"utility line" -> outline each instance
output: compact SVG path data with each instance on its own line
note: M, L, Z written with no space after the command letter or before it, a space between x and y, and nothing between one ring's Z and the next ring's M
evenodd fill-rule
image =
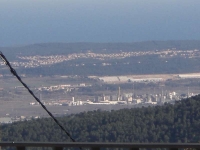
M42 107L49 115L61 129L62 130L64 131L71 140L71 141L76 142L75 140L70 134L61 124L53 115L45 106L40 100L40 99L35 96L35 95L25 83L24 83L15 70L10 64L9 62L2 52L0 50L0 56L2 60L3 60L10 70L10 71L18 80L28 91L32 96ZM81 147L80 149L82 149Z

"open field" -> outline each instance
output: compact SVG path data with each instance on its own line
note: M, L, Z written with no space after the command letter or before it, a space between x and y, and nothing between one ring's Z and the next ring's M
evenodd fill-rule
M181 78L179 77L186 78L200 78L200 73L189 73L187 74L158 74L140 75L136 75L118 76L89 76L89 78L94 79L98 79L103 80L108 83L123 83L128 82L128 79L135 80L140 79L144 79L144 80L148 79L157 80L155 79L160 79L164 81L170 79L174 80L179 79ZM81 79L74 79L64 78L60 76L56 77L27 77L23 78L22 76L22 80L30 87L35 88L35 87L50 86L62 84L75 84L84 82L91 83L91 81L89 81ZM0 77L0 88L8 89L9 88L13 88L17 86L21 86L21 85L17 79L13 76L14 77L4 78Z
M36 116L45 117L49 117L49 115L43 109L40 105L34 106L29 105L28 101L12 101L8 102L0 101L0 117L6 117L6 114L9 114L9 117L22 116L31 116L35 117ZM129 108L136 107L133 105L128 105L130 106L124 105L84 105L80 106L45 106L55 115L64 115L77 113L85 111L98 110L96 109L107 110L107 111L125 108Z
M46 86L51 86L63 84L74 84L87 83L91 83L91 81L89 81L86 79L76 79L64 78L60 76L61 77L22 77L22 80L31 88L36 88ZM4 78L0 78L0 88L8 89L9 88L13 88L17 86L22 86L20 82L13 76L14 77Z

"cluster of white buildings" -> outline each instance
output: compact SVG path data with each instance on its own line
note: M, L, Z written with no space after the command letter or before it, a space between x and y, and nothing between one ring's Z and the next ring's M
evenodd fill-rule
M191 78L192 79L196 78L200 78L200 73L194 73L190 74L179 74L178 77L182 79L187 79Z
M87 99L87 100L76 99L75 97L72 97L72 99L64 100L48 101L42 102L44 105L59 106L72 106L91 105L117 105L130 104L134 105L139 104L150 104L154 105L159 104L164 104L162 103L178 100L196 95L196 94L189 92L185 94L180 94L173 91L173 92L162 92L158 94L147 94L137 95L134 93L120 93L120 86L119 89L118 94L112 95L108 95L96 96L92 99L91 100ZM32 102L29 104L33 106L35 105L39 105L39 103L37 102Z
M119 96L120 95L112 95L104 96L106 95L101 96L97 96L93 101L88 101L87 104L103 104L107 105L112 104L116 105L117 104L150 104L154 105L159 104L164 104L162 103L173 101L180 100L183 98L191 97L197 94L189 93L185 94L185 96L181 96L181 95L173 91L174 92L168 92L164 94L165 93L155 94L150 94L136 95L133 93L129 93L123 94Z
M42 101L41 100L42 104L52 106L59 106L68 105L69 104L71 100L57 100L53 101L47 100L49 101ZM39 103L34 101L35 102L30 102L30 105L34 106L39 105L41 105Z
M80 84L70 85L72 84L60 85L46 86L37 88L37 90L42 91L52 91L63 90L70 91L77 88L82 87L91 86L91 84L81 83Z
M65 89L67 89L72 85L53 85L55 86L50 86L46 87L48 86L40 87L37 89L40 91L53 91Z

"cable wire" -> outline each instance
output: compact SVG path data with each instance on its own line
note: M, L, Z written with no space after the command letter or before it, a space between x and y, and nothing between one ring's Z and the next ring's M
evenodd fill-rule
M35 96L35 95L30 89L22 80L15 70L11 65L7 59L1 51L0 52L0 56L2 60L3 60L10 70L10 71L18 80L28 91L34 98L42 107L49 115L61 129L62 130L64 131L71 140L71 141L76 142L75 140L70 134L60 123L53 115L45 106L40 100L40 99ZM81 147L80 149L82 149Z

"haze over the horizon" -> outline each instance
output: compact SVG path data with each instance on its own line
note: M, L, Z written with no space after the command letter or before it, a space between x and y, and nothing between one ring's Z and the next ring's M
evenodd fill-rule
M200 40L199 28L200 24L200 8L199 10L200 0L120 0L100 0L102 1L94 0L44 0L0 0L0 46L26 45L28 44L50 42L130 42L156 40Z

